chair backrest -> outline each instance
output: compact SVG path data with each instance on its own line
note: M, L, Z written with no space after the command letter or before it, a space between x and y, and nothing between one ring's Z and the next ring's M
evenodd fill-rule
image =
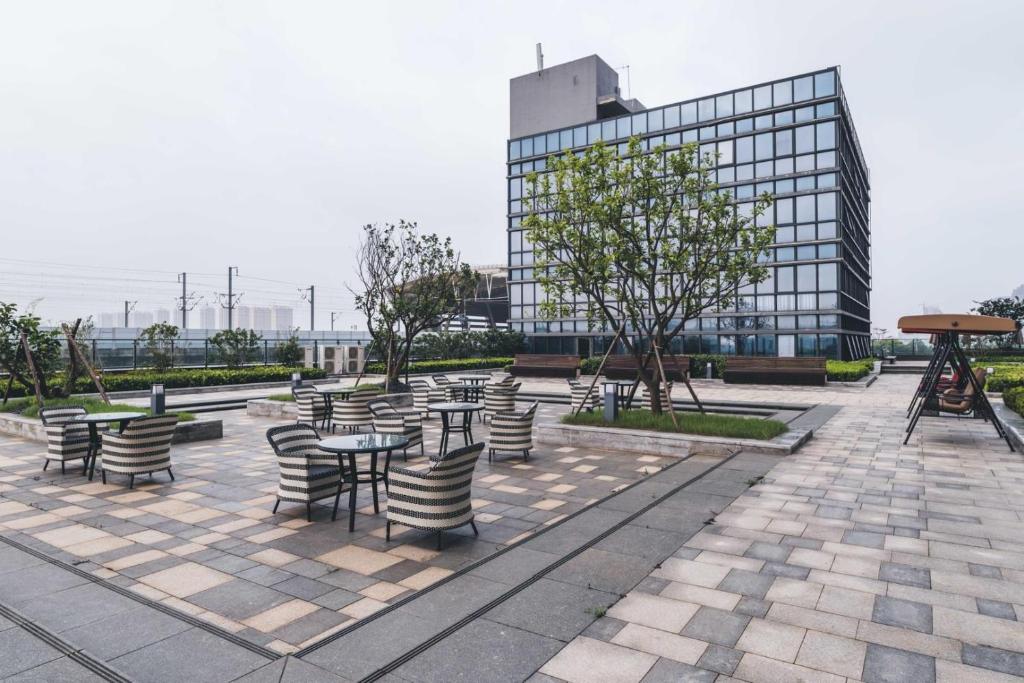
M511 385L514 381L515 377L511 375L507 375L500 379L490 384L496 385L505 386Z
M535 416L539 404L535 400L520 416L523 421L528 421L532 422Z
M407 382L409 386L414 389L421 388L430 389L430 384L426 380L420 379L411 379Z
M292 397L296 399L301 396L311 396L318 395L319 392L312 386L300 386L298 387L293 387L291 390Z
M450 481L450 488L446 487L446 497L457 497L459 489L463 487L468 490L471 484L473 472L479 457L485 446L484 442L479 442L450 451L439 458L424 475L432 479L444 479Z
M580 380L575 378L566 378L567 383L571 387L575 387L580 385Z
M39 413L43 426L62 425L73 421L78 417L86 414L87 412L84 407L77 405L69 405L67 406L53 407L40 409Z
M443 374L435 374L431 376L435 382L438 386L442 386L447 385L451 383L447 376Z
M379 392L371 388L355 389L349 396L348 401L356 402L360 401L367 402L374 399L379 396Z
M274 427L267 430L266 437L276 455L280 456L292 454L320 452L317 445L321 439L314 427L305 423L287 425Z
M367 406L374 417L397 415L400 413L386 400L382 399L376 399L368 402Z
M139 418L130 422L121 433L121 437L130 440L135 440L145 445L146 449L162 446L169 446L174 434L178 418L177 414L166 414Z

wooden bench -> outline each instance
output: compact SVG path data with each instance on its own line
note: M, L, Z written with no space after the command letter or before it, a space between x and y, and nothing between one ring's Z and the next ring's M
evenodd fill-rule
M510 374L519 377L529 376L536 377L565 377L574 378L579 375L580 367L580 357L572 355L538 354L516 354L513 364L510 369Z
M604 366L603 372L606 379L637 379L637 369L635 359L630 355L621 354L609 356ZM689 373L690 360L689 356L663 356L662 362L667 378L673 381L684 381ZM648 363L647 368L652 374L657 368L657 363L655 359L651 359Z
M827 377L825 357L752 357L730 356L726 360L726 366L723 376L724 383L759 384L779 384L825 386Z

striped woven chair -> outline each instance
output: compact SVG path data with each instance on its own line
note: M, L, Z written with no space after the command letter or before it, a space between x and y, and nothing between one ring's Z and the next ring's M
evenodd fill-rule
M298 410L297 423L307 423L314 427L319 424L320 428L324 428L328 417L328 397L318 392L312 386L292 387L292 395L295 400Z
M584 410L590 412L599 407L600 400L600 388L596 385L592 390L590 387L591 381L582 382L577 381L574 383L570 382L571 392L571 410L574 414L578 411Z
M467 524L472 526L474 534L478 534L474 521L471 486L475 466L484 447L484 443L476 443L449 452L433 463L429 470L424 471L396 468L390 469L387 508L386 540L390 541L391 524L395 523L423 531L437 532L437 549L441 549L443 531L457 528Z
M664 382L660 384L661 392L661 404L663 408L671 398L670 399L673 382ZM647 410L651 410L651 403L649 390L646 385L643 385L641 404L641 409Z
M167 414L136 419L128 424L120 434L110 432L103 434L101 470L103 482L106 483L106 473L129 475L129 488L133 488L135 476L139 474L152 473L166 470L173 482L174 477L171 467L170 448L178 418L176 414Z
M362 427L373 426L373 418L367 406L368 401L379 395L374 390L360 389L355 391L345 400L335 400L332 402L331 429L332 433L337 427L344 427L353 432L357 431Z
M409 447L419 445L421 454L424 455L423 442L423 431L421 419L415 408L409 409L401 409L393 407L388 401L381 399L368 401L367 406L373 417L373 425L375 432L383 434L392 434L405 437L409 442L403 452L403 459L407 461L407 452Z
M66 462L70 460L83 460L83 468L87 466L90 436L88 424L73 421L78 417L86 414L84 407L73 405L40 409L39 414L46 433L48 446L43 469L45 471L51 461L59 461L64 475Z
M268 430L266 436L278 459L279 479L273 512L276 513L281 500L306 504L306 521L312 521L312 503L322 499L335 497L331 521L336 520L338 505L343 485L342 472L337 458L317 448L320 438L315 428L305 424L297 424L275 427Z
M516 395L521 385L519 382L511 385L485 385L484 390L484 404L483 419L485 423L488 417L493 418L493 416L500 412L514 412Z
M426 380L418 379L410 379L409 384L412 389L414 407L419 413L422 419L430 419L430 413L426 406L431 403L438 403L446 401L446 393L443 389L436 387L432 387Z
M505 375L499 379L492 381L487 384L490 386L511 386L515 381L515 377L512 375Z
M521 451L525 462L529 458L529 450L533 449L532 436L532 426L538 403L534 401L523 413L509 412L498 413L492 417L490 428L490 436L488 444L489 462L496 451Z

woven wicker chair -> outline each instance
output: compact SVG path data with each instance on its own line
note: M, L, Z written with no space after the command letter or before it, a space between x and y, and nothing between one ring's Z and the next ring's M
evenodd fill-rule
M373 426L373 417L367 406L368 401L379 396L374 390L359 389L355 391L345 400L336 400L332 402L331 427L332 432L338 427L344 427L353 432L357 431L362 427Z
M489 462L496 451L522 451L524 461L529 459L529 450L533 449L532 436L532 426L538 403L534 402L523 413L509 412L499 413L493 416L491 421L488 448Z
M429 470L421 471L393 467L389 474L387 513L386 540L390 541L391 524L396 523L419 530L437 532L437 550L441 549L443 531L453 529L469 524L477 535L474 519L471 487L475 466L484 447L484 443L476 443L449 452L433 463Z
M310 386L292 388L292 395L295 400L298 410L297 423L307 423L314 427L319 424L321 429L325 427L328 416L328 397L318 392Z
M660 384L661 394L661 404L663 409L670 400L673 383L671 382L663 382ZM641 409L647 410L651 410L651 403L649 391L646 385L643 385L643 388L641 402Z
M129 423L119 435L111 432L103 434L101 470L104 484L108 472L114 474L124 474L129 476L129 488L133 488L135 475L150 473L166 470L173 482L174 476L171 467L170 448L178 419L178 415L168 414L136 419Z
M412 389L414 407L419 413L423 419L428 419L432 416L426 406L432 403L440 403L446 400L446 392L441 388L431 386L426 380L418 379L411 379L408 384Z
M48 446L43 469L45 471L52 460L60 462L62 474L66 472L65 465L68 460L83 460L83 470L88 464L90 435L88 424L73 421L78 417L84 415L88 412L82 406L61 406L63 407L42 408L39 412L47 437Z
M336 519L339 500L343 485L342 472L337 458L316 448L320 438L315 428L305 423L275 427L268 430L266 436L278 459L279 479L273 512L276 513L281 500L306 504L306 521L312 521L312 503L322 499L334 497L332 521Z
M373 417L373 425L375 432L383 434L392 434L405 437L409 442L403 452L403 459L407 461L407 452L409 447L419 445L421 454L424 455L422 422L415 408L407 409L394 408L388 401L381 399L369 401L367 405Z
M488 417L493 418L494 415L500 412L515 412L515 399L521 384L516 383L509 385L485 385L484 390L484 403L483 420L485 423Z
M590 381L584 382L575 381L575 383L570 382L571 392L571 410L574 414L578 411L584 410L590 412L599 407L600 399L600 388L596 386L592 389L590 387Z

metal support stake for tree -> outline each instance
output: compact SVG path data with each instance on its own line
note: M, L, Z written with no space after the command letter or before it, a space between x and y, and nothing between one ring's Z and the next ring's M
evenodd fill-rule
M590 385L579 406L575 411L574 416L579 414L587 401L595 386L603 368L615 345L620 336L624 332L625 326L625 322L623 322L610 343L596 371Z
M32 356L26 333L23 330L20 335L20 338L26 358L26 362L29 368L33 380L34 390L38 405L41 410L44 406L44 402L41 389L39 374Z
M66 324L62 326L65 336L68 338L69 346L77 356L82 365L83 365L93 381L102 400L109 405L110 401L101 380L92 365L86 359L79 348L75 340L75 335L71 334Z
M677 431L679 427L674 411L670 391L661 358L661 355L658 347L657 340L651 345L657 362L660 379L660 384L665 385L665 398L667 399L668 411L674 427Z

